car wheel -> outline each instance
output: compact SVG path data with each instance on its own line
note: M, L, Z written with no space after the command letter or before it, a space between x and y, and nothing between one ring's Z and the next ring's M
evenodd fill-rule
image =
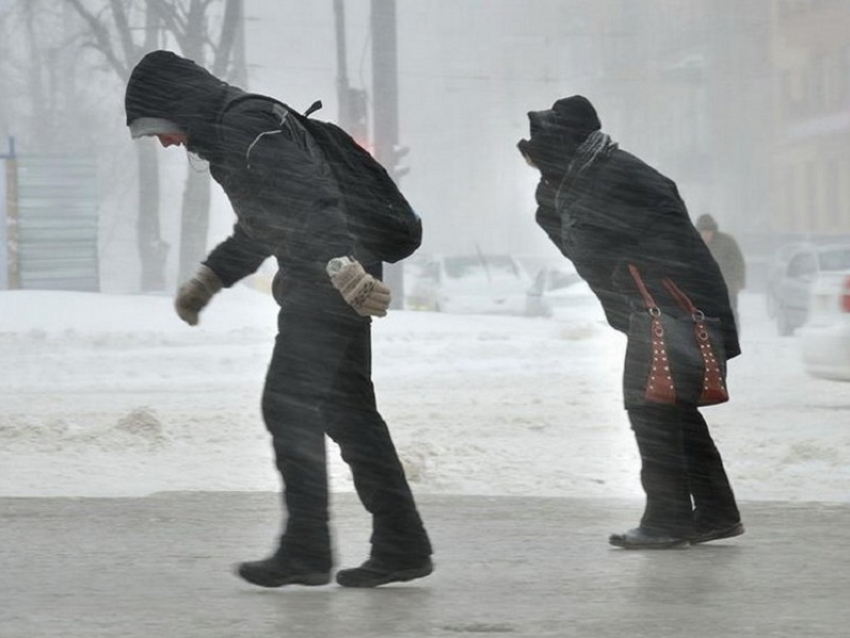
M777 331L780 337L791 336L794 331L794 327L791 323L787 311L781 306L776 309L776 317Z

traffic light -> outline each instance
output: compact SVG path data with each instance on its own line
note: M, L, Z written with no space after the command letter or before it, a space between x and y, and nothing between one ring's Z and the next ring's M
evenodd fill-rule
M349 134L364 147L369 139L368 114L368 105L367 94L365 90L353 88L349 88L347 96L349 120L346 127Z
M409 147L394 145L389 155L388 169L392 177L397 180L409 173L409 167L401 165L400 162L410 151Z

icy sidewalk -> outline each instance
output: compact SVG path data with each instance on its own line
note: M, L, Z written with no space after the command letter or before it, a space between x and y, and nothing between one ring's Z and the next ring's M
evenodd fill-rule
M0 637L5 638L90 637L151 638L408 637L499 635L522 637L614 637L693 638L846 636L850 622L850 550L847 543L850 506L789 503L743 503L747 534L738 539L679 550L631 553L607 546L607 534L632 526L639 514L639 502L426 495L418 499L436 548L434 576L412 583L369 590L347 590L339 587L256 589L230 575L232 562L263 556L269 548L279 520L278 496L266 493L165 493L139 499L0 498ZM366 557L369 521L353 495L334 495L334 526L341 563L351 566Z

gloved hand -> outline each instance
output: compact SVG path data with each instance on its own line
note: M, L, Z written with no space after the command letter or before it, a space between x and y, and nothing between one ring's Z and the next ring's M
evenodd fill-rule
M366 272L359 262L349 257L340 257L329 260L326 269L333 285L340 292L347 303L361 316L385 316L390 303L391 297L389 288L382 282Z
M202 265L194 276L178 288L174 304L177 313L181 319L191 326L197 325L199 312L206 306L214 295L222 289L222 283L218 276L209 267Z

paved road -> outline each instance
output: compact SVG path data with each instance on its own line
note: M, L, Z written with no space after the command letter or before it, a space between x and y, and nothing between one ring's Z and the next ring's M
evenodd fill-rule
M428 579L371 590L351 590L332 585L316 588L255 589L230 575L232 562L264 556L279 523L278 495L262 493L163 493L140 499L0 498L0 638L83 637L157 638L276 637L441 637L491 635L534 638L547 636L601 638L847 637L850 633L850 506L778 503L743 503L748 533L739 539L664 552L629 552L608 547L607 534L633 525L641 507L637 502L491 497L420 496L419 501L436 549L436 572ZM351 566L365 558L370 523L352 494L334 496L334 524L340 562Z

